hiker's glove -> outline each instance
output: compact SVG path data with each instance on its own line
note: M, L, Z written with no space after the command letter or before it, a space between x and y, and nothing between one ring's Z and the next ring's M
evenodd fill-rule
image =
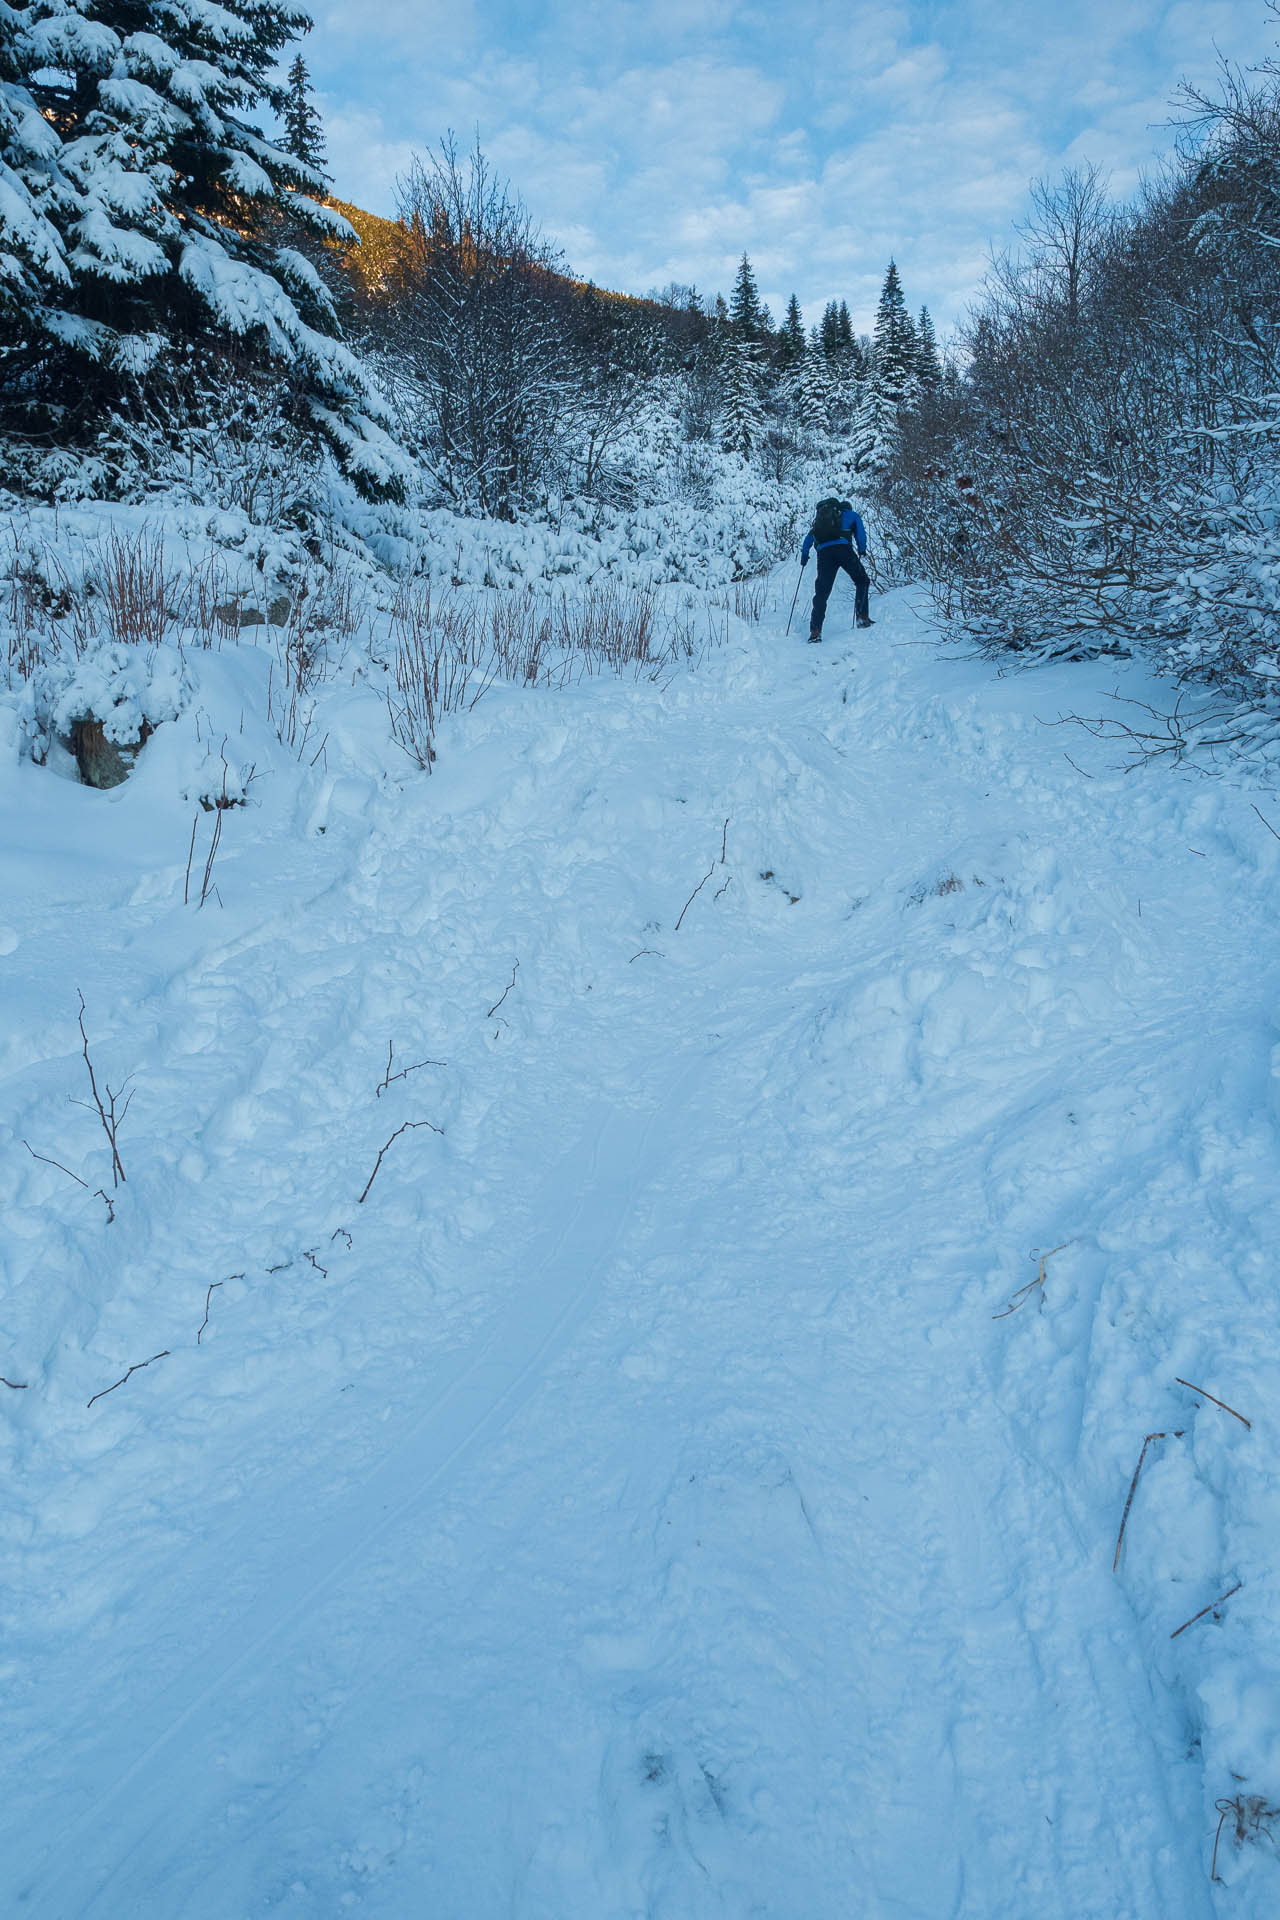
M802 572L808 563L809 556L807 555L802 555L800 564Z

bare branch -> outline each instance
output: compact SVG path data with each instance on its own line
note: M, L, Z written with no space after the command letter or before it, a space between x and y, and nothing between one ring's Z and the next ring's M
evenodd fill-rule
M47 1164L53 1165L65 1173L79 1185L87 1189L87 1182L57 1161L36 1152L24 1138L23 1143L34 1158Z
M448 1063L444 1061L431 1059L422 1060L395 1073L391 1071L394 1053L393 1042L389 1041L387 1065L383 1080L375 1090L376 1097L380 1097L383 1091L387 1090L390 1084L407 1077L412 1073L428 1066L446 1067Z
M198 808L194 816L191 837L184 881L184 905L189 904L189 898L191 871L198 825L200 814Z
M1237 1582L1234 1586L1198 1612L1170 1634L1171 1639L1178 1637L1192 1625L1207 1615L1213 1612L1242 1588L1242 1582Z
M1231 1415L1251 1430L1252 1423L1236 1410L1202 1388L1175 1375L1176 1383L1182 1385L1192 1392L1200 1395Z
M197 1346L201 1343L203 1333L209 1324L211 1296L213 1291L223 1286L224 1282L209 1283L206 1298L204 1318L197 1334ZM234 1279L244 1278L242 1274L230 1276Z
M1170 1437L1182 1437L1184 1430L1177 1430L1171 1433L1155 1432L1146 1435L1130 1485L1122 1517L1113 1560L1113 1572L1118 1570L1118 1565L1128 1520L1139 1479L1148 1449L1152 1443Z
M486 1018L492 1017L502 1005L515 985L520 963L518 958L514 965L511 979L500 998L488 1011Z
M94 1395L87 1404L90 1409L97 1399L105 1396L124 1384L135 1372L150 1366L160 1359L169 1356L169 1350L164 1350L146 1361L130 1366L125 1375L111 1386Z
M710 878L714 871L714 861L691 894L683 907L675 925L674 931L678 932L689 907Z
M379 1152L372 1172L356 1204L363 1204L380 1168L384 1155L397 1138L406 1131L425 1127L438 1134L443 1134L443 1130L426 1121L404 1122L390 1137Z
M28 1390L28 1383L21 1383L13 1382L0 1375L0 1384L12 1390Z
M84 1022L86 1005L83 994L79 993L80 1008L78 1022L82 1037L82 1050L89 1078L94 1105L111 1148L113 1168L113 1187L125 1183L125 1174L118 1150L116 1135L128 1106L127 1100L123 1111L117 1115L116 1104L124 1088L114 1092L106 1084L107 1100L105 1106L98 1089Z

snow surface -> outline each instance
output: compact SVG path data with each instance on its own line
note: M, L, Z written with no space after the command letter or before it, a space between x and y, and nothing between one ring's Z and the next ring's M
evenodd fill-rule
M782 636L790 570L767 617L664 686L595 680L553 693L498 688L441 730L431 778L394 755L383 701L367 683L322 685L314 766L285 753L264 721L268 656L250 645L188 657L196 687L120 789L97 794L19 758L17 717L0 707L0 949L7 1014L0 1052L0 1428L6 1456L2 1905L46 1920L367 1915L972 1920L1260 1920L1280 1908L1270 1809L1280 1805L1274 1249L1279 1242L1275 904L1280 806L1237 771L1116 773L1114 747L1037 720L1100 709L1110 688L1160 699L1138 668L1075 664L1011 679L945 651L904 594L875 602L878 625L854 640L838 593L821 650ZM196 815L192 899L184 906L194 753L221 739L256 772L246 806ZM79 992L99 1084L131 1085L118 1190L90 1097L77 1024ZM1132 1505L1117 1574L1111 1558L1142 1438L1156 1431ZM195 905L216 820L215 895ZM1175 1639L1174 1629L1239 1581L1241 1591Z

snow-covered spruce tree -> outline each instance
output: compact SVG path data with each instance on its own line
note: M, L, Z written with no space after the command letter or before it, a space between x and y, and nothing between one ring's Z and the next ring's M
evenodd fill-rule
M733 335L738 341L750 343L759 341L765 332L764 315L753 270L748 255L743 252L728 309Z
M212 369L228 351L238 366L288 372L291 410L309 431L326 439L359 484L370 493L397 491L400 467L395 450L377 422L380 409L359 363L337 337L333 306L315 269L289 241L299 227L323 234L346 232L345 223L320 203L324 179L261 135L250 117L263 107L279 113L284 97L271 76L281 50L311 24L296 6L264 0L32 0L3 12L5 69L26 81L9 97L6 158L61 245L37 255L28 233L28 272L4 316L0 430L55 446L86 445L111 415L162 406L177 384L189 394L192 361ZM55 141L51 148L23 108L28 97ZM47 185L32 179L37 161Z
M918 345L915 328L906 306L896 263L890 260L875 320L871 364L860 394L852 429L854 457L858 471L874 479L886 472L894 454L900 413L918 396Z
M285 145L289 153L314 176L327 179L327 161L325 137L320 114L314 103L314 91L307 66L299 53L290 65L287 76L286 95L282 118L285 131Z
M76 195L59 164L59 138L38 108L31 89L39 70L38 56L25 30L30 10L13 7L0 0L0 353L6 377L15 340L25 332L25 315L47 288L70 283L61 229L77 204Z
M942 365L938 350L935 330L927 306L922 306L916 324L916 342L917 346L916 377L921 389L934 390L942 380Z
M788 368L794 368L804 361L806 350L806 338L801 310L794 291L789 299L779 337L779 353L782 364Z
M916 384L918 348L914 324L907 309L896 264L891 260L885 278L873 331L873 374L879 389L899 406L907 403Z
M733 340L727 344L726 355L724 397L720 428L720 441L724 450L746 460L762 444L766 430L759 349L749 341Z

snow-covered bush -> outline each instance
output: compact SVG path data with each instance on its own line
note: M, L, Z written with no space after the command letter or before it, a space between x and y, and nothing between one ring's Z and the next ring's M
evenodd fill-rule
M78 657L60 658L37 668L30 681L27 707L28 735L32 756L43 760L55 742L75 755L82 779L95 787L117 785L126 777L133 759L159 724L176 719L189 703L193 685L180 649L170 646L145 647L103 639Z
M1227 76L1222 99L1193 101L1196 136L1164 178L1126 209L1108 205L1096 172L1070 172L1058 188L1039 187L1023 254L999 262L969 334L966 378L943 383L908 419L900 458L883 491L896 536L916 573L933 581L941 609L986 647L1038 656L1106 650L1143 651L1164 672L1218 683L1245 697L1265 696L1276 674L1280 581L1280 286L1274 266L1280 237L1280 74L1269 66L1251 81Z

